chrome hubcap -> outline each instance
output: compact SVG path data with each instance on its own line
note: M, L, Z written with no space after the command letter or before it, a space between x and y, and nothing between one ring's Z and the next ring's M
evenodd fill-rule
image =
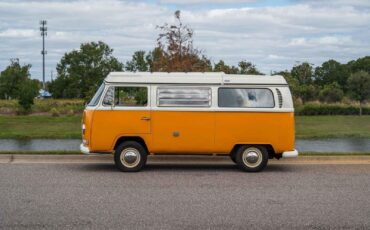
M243 163L247 166L252 168L257 167L261 164L262 160L262 153L258 148L250 147L252 148L248 148L243 152L242 157Z
M120 156L121 163L126 167L131 168L135 167L139 164L140 160L140 154L138 150L134 148L127 148L123 150Z
M252 164L257 162L258 158L258 154L255 152L248 152L246 155L246 161L248 161L249 163L253 163Z

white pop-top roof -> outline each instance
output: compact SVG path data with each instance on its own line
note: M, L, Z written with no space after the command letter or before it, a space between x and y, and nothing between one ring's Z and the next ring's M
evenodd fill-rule
M146 72L112 72L106 77L105 82L110 83L136 83L171 84L215 84L219 85L228 84L252 84L275 85L286 85L287 83L285 79L282 76L278 75L271 76L267 75L248 75L226 74L222 72L207 72L203 73L199 72L193 72L189 73L181 72L173 72L169 73L165 72L152 72L154 73Z

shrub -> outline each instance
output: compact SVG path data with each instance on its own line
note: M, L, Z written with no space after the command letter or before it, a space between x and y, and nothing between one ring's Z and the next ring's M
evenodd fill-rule
M323 89L320 91L319 95L320 101L325 102L337 102L341 101L344 95L343 91L337 83L332 83L334 84L326 85L325 85Z
M52 108L50 111L50 112L53 117L57 117L61 114L59 112L56 108Z
M330 104L321 104L307 103L307 104L297 107L295 111L296 115L358 115L359 107L359 106L350 105ZM363 110L363 114L368 115L370 115L370 107L364 107Z
M37 96L38 92L38 86L33 81L27 80L22 83L20 87L20 90L18 102L24 111L24 113L28 113L31 111L31 107L34 103L34 98Z

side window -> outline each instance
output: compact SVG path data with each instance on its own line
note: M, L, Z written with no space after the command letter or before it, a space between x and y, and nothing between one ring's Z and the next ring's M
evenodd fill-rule
M270 89L250 88L218 88L218 106L221 107L247 108L273 108L275 105L272 91Z
M118 86L114 87L112 86L108 88L108 89L103 101L103 105L107 105L124 106L147 106L148 98L148 88L146 87L124 87Z
M107 91L103 99L103 105L105 106L109 106L115 104L113 103L114 101L114 91L115 87L114 86L110 86L107 90Z
M211 107L211 88L207 87L157 87L157 105L160 107Z

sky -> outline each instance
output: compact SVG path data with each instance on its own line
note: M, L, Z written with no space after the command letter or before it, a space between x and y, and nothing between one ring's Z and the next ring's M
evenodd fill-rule
M159 32L155 25L174 22L174 10L181 10L182 21L194 29L194 45L215 63L222 59L228 64L236 65L241 60L250 61L265 74L275 71L290 69L293 65L306 61L316 66L331 58L344 63L370 54L370 0L234 0L189 0L185 1L175 0L148 0L144 1L102 0L0 0L0 71L4 70L12 58L18 58L22 64L32 64L31 78L42 79L42 58L41 54L42 40L39 30L39 20L47 20L48 34L46 38L46 80L50 80L52 70L55 79L57 64L65 53L79 48L80 44L93 41L103 41L114 49L113 55L124 63L129 60L134 51L141 50L149 51L153 49Z

